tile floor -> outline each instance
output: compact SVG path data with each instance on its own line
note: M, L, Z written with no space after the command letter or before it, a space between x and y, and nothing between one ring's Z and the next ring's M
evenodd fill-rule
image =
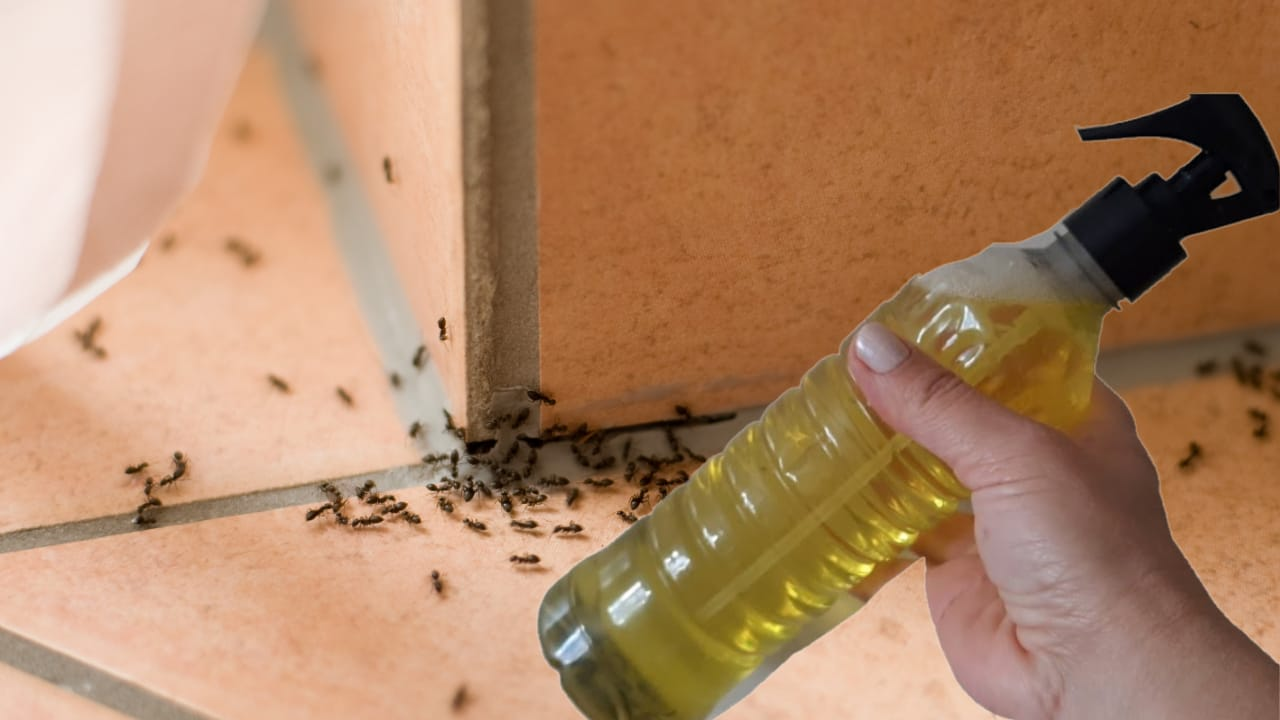
M249 65L203 183L167 229L179 238L170 251L152 250L137 273L71 323L102 315L108 358L98 362L78 350L65 327L0 364L0 471L7 493L0 512L1 631L43 650L47 662L0 640L0 717L45 718L254 718L447 717L456 686L466 683L471 698L460 717L575 718L539 650L533 624L538 602L554 578L625 529L612 513L626 502L623 490L588 492L571 513L556 499L528 514L544 521L578 520L588 531L575 539L515 533L494 505L466 506L450 517L433 506L422 467L400 467L416 459L329 236L323 204L279 98L271 57L258 52ZM1260 443L1249 435L1245 405L1275 401L1253 397L1225 377L1132 389L1126 393L1161 472L1174 531L1221 606L1272 654L1280 654L1274 609L1280 606L1280 489L1267 472L1280 457L1280 440ZM986 718L951 679L928 622L917 566L883 590L863 611L795 657L724 717L734 720L804 717ZM320 502L317 480L394 468L374 475L422 514L422 526L393 522L363 532L304 519L305 508ZM122 474L123 465L145 459L160 465L174 448L192 457L192 475L165 498L181 521L137 532L126 515L142 496L137 482ZM198 500L293 486L263 504L181 515ZM28 528L102 517L86 534L5 545ZM260 264L245 269L222 249L233 232L262 250ZM63 676L69 667L134 690L125 700ZM1174 464L1192 437L1207 449L1203 466L1181 473ZM506 560L514 552L537 552L544 560L540 570L514 569ZM269 371L288 378L294 393L282 396L266 383ZM255 129L249 142L238 143L228 129L243 118ZM460 525L463 513L490 524L483 537ZM339 383L353 392L358 404L347 409L333 393ZM444 595L432 591L430 570L442 572Z

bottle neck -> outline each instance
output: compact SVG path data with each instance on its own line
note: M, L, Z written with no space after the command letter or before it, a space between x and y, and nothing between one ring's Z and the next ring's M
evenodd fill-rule
M1073 283L1082 286L1079 290L1094 295L1091 299L1111 309L1117 308L1124 294L1066 225L1060 223L1046 233L1052 238L1047 250L1053 263L1061 267L1071 268L1076 276Z

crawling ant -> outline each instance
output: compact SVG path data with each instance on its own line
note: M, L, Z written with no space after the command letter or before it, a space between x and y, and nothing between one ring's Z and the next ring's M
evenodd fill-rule
M489 487L484 481L477 481L476 484L476 488L487 498L493 498L493 491Z
M416 525L421 524L422 521L421 516L413 512L405 511L400 516L408 523Z
M569 479L563 476L553 474L542 478L538 482L539 485L545 487L559 487L566 486L570 483Z
M1189 469L1195 461L1203 455L1201 446L1196 441L1190 441L1188 448L1188 452L1186 456L1179 460L1178 465L1181 469Z
M470 529L477 532L483 532L487 530L486 524L480 521L469 518L463 518L463 524Z
M583 527L575 522L571 522L564 525L556 525L553 530L553 534L577 534L583 532Z
M308 523L314 520L325 512L333 509L333 503L326 503L316 508L309 509L306 514L305 518Z
M531 402L545 404L549 406L554 406L557 402L550 396L537 390L530 389L526 391L527 396Z
M382 163L383 172L386 183L391 184L395 184L395 177L393 165L391 158L388 156L384 156Z
M465 443L465 429L456 425L453 417L448 410L442 410L444 416L446 421L446 431L454 435Z
M688 407L684 405L678 404L674 406L674 411L677 416L683 420L690 421L694 419L694 417Z
M464 485L463 492L463 502L470 502L474 497L476 490L475 486L469 483Z
M1218 362L1212 358L1199 363L1195 367L1195 373L1199 376L1204 377L1212 375L1218 370Z
M454 505L445 497L442 496L437 498L437 503L440 509L447 513L454 513Z
M350 393L339 385L336 389L336 393L342 402L349 407L354 407L354 400Z
M396 372L391 372L388 376L389 381L391 385L394 389L400 389L402 385L402 381L400 375Z
M513 512L513 505L509 494L505 491L501 493L499 502L503 510L509 514Z
M174 471L160 480L158 485L162 487L173 483L184 477L188 468L188 463L184 454L180 451L174 451L172 458Z
M432 570L430 575L433 588L436 594L443 594L444 587L439 570Z
M1243 342L1242 346L1245 351L1251 354L1261 357L1265 357L1267 354L1267 348L1255 339L1248 339Z
M419 345L415 351L411 361L414 368L420 370L424 367L427 350L426 345Z
M356 496L358 499L365 500L376 487L376 482L371 479L365 482L356 492Z
M623 447L622 456L622 460L629 460L632 448L632 444L633 442L631 438L628 438L625 442Z
M419 421L415 420L409 427L408 434L410 438L417 438L423 429L423 424Z
M681 453L681 445L672 428L668 427L665 430L665 435L670 449L672 453L677 454Z
M267 378L269 382L274 388L282 393L287 394L291 394L291 388L285 380L274 374L268 374Z
M260 253L249 246L242 239L232 236L227 238L224 245L224 249L231 254L236 255L240 260L244 267L251 267L257 264L260 259Z
M525 554L512 555L510 558L511 563L519 565L530 565L540 563L540 557L534 554L529 553Z
M626 523L633 523L637 522L637 518L635 514L623 510L619 510L616 514L619 518L623 519Z
M448 340L446 319L444 317L440 317L437 322L438 330L439 330L438 337L441 342Z
M450 476L456 479L458 475L459 454L457 450L453 450L449 456L450 468Z
M74 336L83 350L90 353L98 359L104 359L107 353L105 349L96 344L96 337L102 326L102 322L101 317L94 317L90 322L86 329L82 331L75 331Z
M466 704L469 698L465 684L458 686L451 701L451 707L454 712L460 711Z
M583 481L584 484L598 488L605 488L609 487L613 484L613 480L609 478L588 478Z
M570 489L566 497L566 508L571 508L577 500L580 495L580 489L576 487Z
M444 453L439 453L437 454L428 454L423 457L423 464L438 464L449 460L449 455Z
M642 487L639 492L630 498L630 507L633 511L639 508L647 499L648 489L647 487Z
M526 494L521 498L521 502L526 505L531 507L539 505L547 500L548 496L544 494L530 495Z
M408 507L407 502L403 501L399 501L392 504L384 506L380 511L385 515L392 515L405 512Z
M382 523L384 519L381 515L376 514L369 515L352 519L350 524L353 528L373 525Z
M124 469L124 473L129 475L136 474L144 470L149 466L149 462L142 462L138 464L128 466Z
M538 523L533 520L511 520L511 526L520 530L533 530L538 527Z

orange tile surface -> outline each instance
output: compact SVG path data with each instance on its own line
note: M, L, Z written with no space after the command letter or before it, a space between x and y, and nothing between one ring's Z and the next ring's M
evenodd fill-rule
M22 586L26 592L0 596L0 625L220 718L442 717L457 683L466 682L474 698L468 717L546 720L575 717L538 648L534 622L541 595L555 578L624 529L611 514L627 496L616 491L591 494L570 514L554 500L529 515L546 523L574 518L587 528L586 538L565 539L515 534L495 507L464 506L446 518L421 489L401 492L425 518L420 529L393 523L363 533L304 521L301 507L0 555L0 586ZM1223 609L1269 652L1280 655L1274 610L1280 603L1280 535L1274 519L1280 511L1280 490L1267 471L1280 457L1280 439L1261 444L1249 435L1244 405L1259 401L1224 379L1139 390L1127 394L1162 473L1174 532ZM962 694L948 672L928 623L918 567L889 586L851 620L796 657L725 717L737 719L811 717L986 718ZM1206 448L1205 464L1193 472L1181 473L1173 466L1191 436ZM506 558L515 551L541 554L546 570L530 572L510 568ZM476 536L457 521L467 512L491 524L488 537ZM444 573L445 597L433 595L428 574L433 567Z
M376 214L389 253L447 393L460 420L466 421L466 338L463 225L461 5L458 1L382 0L373 3L344 0L301 0L291 3L291 16L314 67L315 81L323 88L329 107L340 123L354 165L345 175L361 183ZM442 316L454 329L448 341L440 342L436 322ZM391 158L393 183L386 182L382 158Z
M110 709L80 697L69 691L0 663L0 717L25 720L123 720L124 716Z
M1280 132L1280 98L1273 69L1257 59L1280 55L1280 9L1261 0L1128 2L856 3L839 0L701 0L673 5L639 0L539 0L535 2L541 383L565 398L560 410L570 418L623 424L660 417L675 401L695 401L708 410L766 404L787 388L914 273L1047 229L1120 173L1135 182L1155 170L1167 176L1195 153L1183 143L1156 140L1081 144L1074 126L1118 121L1163 107L1196 92L1241 92L1274 136ZM1165 284L1108 324L1105 343L1150 341L1280 320L1280 256L1272 251L1280 214L1188 241L1191 260Z
M131 480L121 472L126 465L146 460L163 476L172 451L184 450L192 460L189 478L162 495L166 503L239 493L413 462L415 457L396 418L385 378L332 243L323 196L305 161L280 98L270 57L254 54L223 122L203 181L166 226L176 239L169 251L153 244L138 270L59 329L0 362L0 471L6 498L0 506L0 531L130 511L140 500L142 474ZM78 347L72 334L98 315L104 322L98 338L109 357L98 361ZM228 236L237 236L261 253L261 261L248 268L223 249ZM278 374L292 386L291 396L272 390L266 374ZM357 406L348 409L335 395L338 384L352 392ZM244 121L250 129L248 140L237 141L233 128Z

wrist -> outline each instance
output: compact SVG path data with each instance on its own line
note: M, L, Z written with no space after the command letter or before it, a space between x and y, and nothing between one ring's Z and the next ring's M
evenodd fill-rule
M1275 662L1222 614L1197 580L1190 583L1151 582L1134 587L1129 594L1132 600L1096 647L1096 653L1083 659L1087 665L1078 674L1068 675L1058 716L1060 720L1147 717L1175 720L1212 717L1275 719L1280 716L1280 673Z

